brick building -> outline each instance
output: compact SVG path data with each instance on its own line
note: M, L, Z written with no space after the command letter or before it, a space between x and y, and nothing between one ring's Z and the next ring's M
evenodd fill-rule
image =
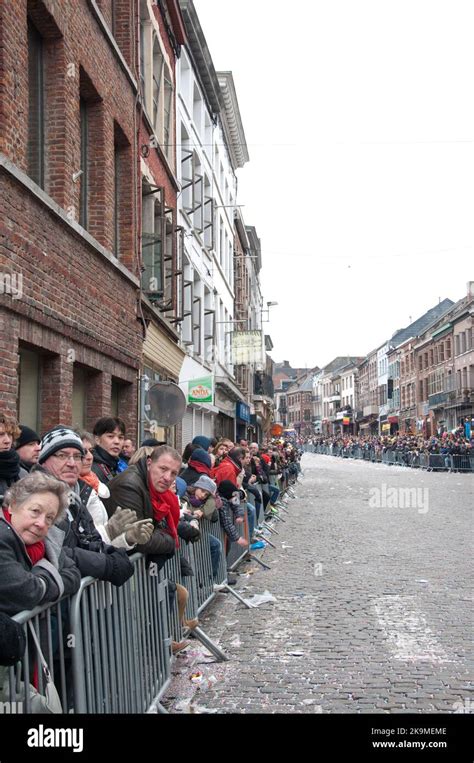
M134 189L137 161L135 143L135 109L137 86L134 64L134 30L128 20L128 2L111 2L56 3L51 0L19 0L0 4L0 235L2 365L1 408L42 432L58 422L91 426L100 415L118 412L133 429L137 418L137 381L143 334L137 311L139 267L134 237L138 212Z

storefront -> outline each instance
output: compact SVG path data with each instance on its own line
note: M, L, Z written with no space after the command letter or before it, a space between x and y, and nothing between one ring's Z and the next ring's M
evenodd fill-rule
M245 403L239 401L236 404L236 442L238 443L241 439L248 440L251 430L249 429L251 421L251 416L250 407Z

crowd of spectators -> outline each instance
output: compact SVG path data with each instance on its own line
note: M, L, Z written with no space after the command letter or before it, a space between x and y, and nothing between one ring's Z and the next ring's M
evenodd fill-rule
M290 443L279 441L264 444L218 440L199 435L185 447L182 455L173 448L152 438L143 441L137 451L126 433L124 422L116 417L105 417L97 421L91 433L59 425L40 436L32 429L2 416L0 423L0 614L10 616L37 606L56 602L77 592L82 577L89 576L121 587L135 572L129 557L134 552L144 553L147 565L154 564L158 570L175 555L180 559L181 582L194 573L182 551L182 544L201 542L201 522L220 523L226 539L226 549L219 539L206 533L215 579L222 557L234 543L252 551L266 545L261 533L264 523L278 510L279 488L274 485L277 477L283 489L298 475L300 454ZM170 597L176 597L180 622L191 631L199 625L198 619L187 620L184 615L189 594L186 586L177 581L169 581ZM172 643L172 651L177 654L189 644L185 641ZM248 521L248 539L241 530L246 517ZM229 584L236 583L229 570L226 578Z

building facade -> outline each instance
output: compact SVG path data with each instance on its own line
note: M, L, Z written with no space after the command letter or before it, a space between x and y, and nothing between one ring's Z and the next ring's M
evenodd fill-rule
M138 413L137 390L144 325L136 305L140 286L140 264L135 238L139 209L134 189L138 159L136 149L136 105L139 89L134 30L122 13L110 14L110 3L81 0L73 4L21 0L0 5L0 200L0 269L3 279L0 306L3 381L0 394L2 409L40 432L60 423L91 428L98 417L118 413L126 422L128 431L134 436Z

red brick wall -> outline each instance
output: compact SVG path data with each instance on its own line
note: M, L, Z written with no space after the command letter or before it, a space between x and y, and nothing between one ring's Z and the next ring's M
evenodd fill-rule
M74 219L79 220L80 182L74 182L72 176L80 166L80 123L79 98L81 91L81 67L93 83L101 102L96 107L98 114L90 143L91 157L91 220L90 231L102 245L109 249L113 247L114 121L118 124L129 145L134 146L135 95L97 21L90 11L86 0L71 2L14 0L0 5L0 94L0 150L22 169L27 170L28 80L27 11L44 39L46 134L46 173L45 190L63 208L72 212ZM127 208L127 219L134 227L133 193L124 193L124 203ZM133 246L126 234L130 227L124 225L124 256L129 263ZM135 168L131 151L127 176L133 179ZM53 11L53 16L48 16L47 7ZM133 37L131 26L129 32L131 41Z
M42 431L58 423L72 424L72 385L74 361L90 372L87 394L87 425L111 411L110 393L112 380L122 382L118 410L132 432L136 431L137 407L137 375L142 349L142 331L137 316L137 290L134 284L117 270L109 260L42 203L31 191L0 168L0 273L23 274L22 298L13 300L12 295L0 293L0 408L16 415L18 388L18 352L22 344L44 354L41 385ZM76 221L79 216L80 181L75 183L71 177L80 167L80 122L79 99L84 83L81 68L96 91L90 165L91 191L89 232L107 249L112 250L114 237L114 143L119 134L123 168L120 260L138 276L134 236L138 214L134 204L134 184L137 177L135 159L135 93L85 0L62 2L55 0L12 0L0 3L0 150L21 170L27 172L28 92L27 12L44 38L46 102L46 193ZM129 27L130 51L134 34Z

